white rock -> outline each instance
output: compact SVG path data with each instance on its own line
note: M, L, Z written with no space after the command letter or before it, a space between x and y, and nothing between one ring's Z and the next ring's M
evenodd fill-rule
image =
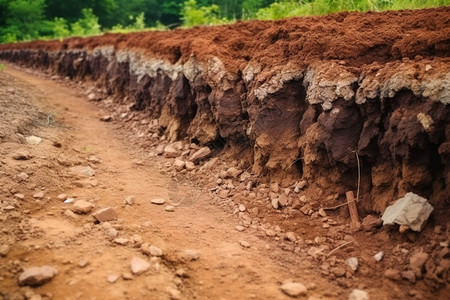
M353 289L348 298L348 300L369 300L369 296L367 292L363 290L357 289Z
M57 273L57 269L53 267L46 265L39 267L34 267L27 269L19 275L19 283L22 285L36 286L41 285L51 280Z
M143 259L139 257L133 257L133 259L131 261L131 271L134 275L138 275L146 271L150 268L150 263Z
M126 205L130 205L130 206L134 204L135 202L135 197L133 196L127 196L124 200L124 204Z
M238 206L240 212L244 212L246 209L246 208L243 204L239 204L239 208Z
M281 290L286 294L291 297L295 297L302 296L306 295L307 291L307 289L303 284L295 282L293 282L287 281L289 282L284 282L281 286Z
M356 271L358 268L358 259L355 257L352 257L348 258L345 262L345 263L351 270Z
M151 200L151 202L152 204L161 205L165 203L165 199L164 199L160 197L156 198L155 198Z
M87 201L83 200L79 200L75 201L71 210L76 213L80 214L84 214L88 213L93 209L94 205L91 203Z
M149 251L151 256L155 256L158 257L163 256L163 250L158 247L152 245L149 247Z
M4 244L5 245L0 245L0 256L4 257L9 253L10 249L10 247L8 245Z
M379 262L380 261L381 261L384 255L384 253L385 252L381 251L379 252L374 255L374 259Z
M174 206L170 205L169 205L165 207L165 211L170 212L174 212Z
M119 276L120 275L108 275L106 280L108 280L106 281L110 283L114 283L118 280Z
M33 136L29 136L27 137L26 138L26 142L31 145L39 145L42 141L43 140L39 137Z
M272 206L274 209L278 209L279 207L279 203L278 198L272 198L271 201Z
M190 261L193 261L199 259L199 254L197 250L189 249L185 249L182 254L184 258L185 258Z
M382 217L383 225L388 225L397 224L415 231L421 231L429 217L434 208L430 205L426 199L415 194L410 192L406 194L403 198L398 199L395 203L387 208L384 213Z
M75 167L71 167L70 170L74 175L84 177L91 177L95 175L95 170L93 169L89 166L73 166Z

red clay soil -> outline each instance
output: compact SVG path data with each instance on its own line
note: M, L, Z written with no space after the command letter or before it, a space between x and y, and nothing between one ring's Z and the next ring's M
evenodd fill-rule
M357 67L375 62L384 63L408 57L412 59L419 55L424 58L441 57L448 57L450 52L450 7L438 8L419 11L404 10L379 13L371 12L366 13L344 12L323 17L290 18L278 21L261 21L241 22L231 25L208 27L197 27L190 29L179 29L171 31L134 33L125 35L121 34L109 34L87 38L69 38L62 43L58 41L41 41L4 45L0 45L0 50L29 48L45 50L92 49L104 45L113 45L118 49L143 49L149 56L166 59L172 63L179 62L186 62L193 53L201 61L213 56L219 57L229 72L236 72L243 69L250 60L271 68L289 63L299 65L308 65L316 61L331 60L343 60L349 65Z

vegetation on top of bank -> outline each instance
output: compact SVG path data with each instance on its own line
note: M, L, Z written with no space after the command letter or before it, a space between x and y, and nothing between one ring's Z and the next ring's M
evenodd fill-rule
M231 23L237 20L249 20L253 19L272 20L295 16L320 15L342 11L365 11L372 10L377 11L405 9L415 9L450 5L450 0L246 0L242 1L232 0L171 0L167 1L157 0L71 0L64 1L53 0L0 0L0 43L6 43L37 39L60 39L70 36L86 36L102 34L104 32L116 32L123 33L144 30L161 30L179 27L189 27L201 25L214 25Z

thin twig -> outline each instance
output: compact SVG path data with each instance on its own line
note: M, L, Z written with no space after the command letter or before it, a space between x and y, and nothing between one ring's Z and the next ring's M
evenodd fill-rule
M328 253L327 257L328 257L335 252L340 249L354 242L352 241L348 241L350 242L347 242L337 247Z
M303 159L303 157L301 157L297 159L292 162L285 170L287 170L291 167L297 162Z

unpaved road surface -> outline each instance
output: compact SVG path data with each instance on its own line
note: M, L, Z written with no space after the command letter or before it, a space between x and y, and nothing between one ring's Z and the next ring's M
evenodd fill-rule
M81 91L37 74L8 65L0 77L1 118L0 123L0 218L1 222L0 295L5 299L290 299L280 288L284 281L300 282L308 289L301 299L346 299L355 288L367 291L372 299L445 299L449 295L448 278L428 284L423 281L410 283L404 279L386 278L384 272L391 267L399 267L398 272L408 269L408 253L428 246L410 242L416 237L389 239L389 231L374 233L352 232L338 217L298 218L276 224L281 214L266 205L250 207L243 196L230 203L215 195L213 186L223 182L215 165L204 164L189 172L173 169L174 159L156 155L157 142L149 143L139 137L139 132L131 132L124 122L107 122L108 102L97 104L88 101ZM58 272L49 282L37 287L20 286L18 282L19 275L27 268L45 265L53 266ZM435 225L426 232L434 243L429 247L443 257L436 258L434 268L443 268L445 277L448 271L448 252L437 248L440 242L448 241L447 227ZM91 213L110 206L117 214L117 220L97 223ZM150 264L140 273L134 274L130 266L135 256ZM86 213L75 213L74 202L84 200L93 205ZM359 268L356 273L345 266L345 258L359 257ZM385 250L385 257L379 264L371 257L380 250ZM43 140L37 145L29 144L25 139L35 135ZM164 205L151 204L153 198L164 198ZM151 245L162 249L162 255L149 251ZM328 234L330 226L337 229L334 235ZM272 192L286 193L271 186ZM229 179L228 185L240 185ZM245 205L237 206L240 198ZM251 217L259 213L260 218Z

